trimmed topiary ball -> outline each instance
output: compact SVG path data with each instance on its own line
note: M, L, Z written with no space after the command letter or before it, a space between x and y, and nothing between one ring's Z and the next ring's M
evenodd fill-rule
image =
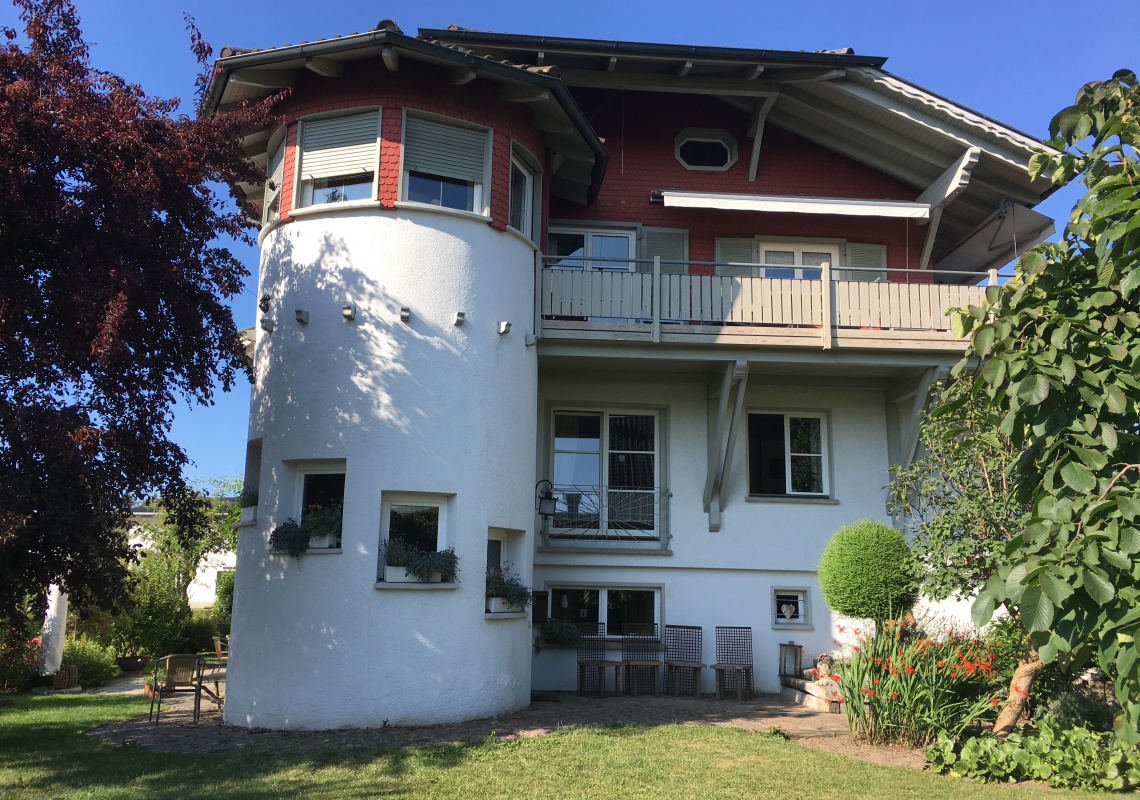
M913 608L918 592L918 573L915 560L903 533L888 524L870 519L864 519L841 528L833 534L822 555L818 570L820 589L827 604L838 613L857 618L870 618L878 622L899 617Z

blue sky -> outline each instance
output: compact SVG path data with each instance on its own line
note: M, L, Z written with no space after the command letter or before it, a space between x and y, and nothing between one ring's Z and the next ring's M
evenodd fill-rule
M148 94L190 100L197 68L190 53L182 13L190 12L217 52L222 46L265 47L367 30L384 17L393 18L405 32L414 35L418 27L445 27L449 24L501 32L706 45L806 50L852 47L859 54L888 56L887 70L1035 136L1045 137L1050 116L1071 102L1078 88L1088 81L1107 78L1118 68L1140 69L1134 25L1137 0L1091 0L1078 4L1053 0L959 0L951 3L804 1L794 3L765 1L684 3L635 0L548 3L535 0L485 3L420 0L413 2L297 2L293 0L247 3L211 0L76 0L94 65L140 84ZM245 388L217 397L214 407L178 408L171 434L196 463L186 472L189 478L240 475L243 471L249 391ZM255 322L255 275L251 273L246 292L232 304L239 328ZM1078 193L1071 187L1054 195L1038 209L1064 222ZM10 6L0 4L0 24L19 28L17 12ZM258 254L251 248L237 253L255 274Z

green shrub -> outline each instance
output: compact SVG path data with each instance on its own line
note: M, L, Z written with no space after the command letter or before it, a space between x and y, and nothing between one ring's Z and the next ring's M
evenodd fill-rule
M232 615L235 572L230 569L216 573L215 592L215 602L213 608L215 615L228 618Z
M275 527L270 536L269 543L272 551L284 553L296 560L309 549L310 535L293 518L289 518L283 523Z
M156 658L175 652L180 652L184 642L183 627L192 616L179 586L177 565L174 560L156 551L143 554L139 563L131 568L131 577L136 581L130 595L134 605L132 610L116 617L113 623L113 638L116 651L120 656L146 654Z
M986 649L992 654L993 660L991 691L995 696L1004 697L1008 695L1010 683L1018 664L1018 658L1025 650L1027 637L1018 624L1007 615L991 625L985 639ZM1070 679L1062 670L1059 661L1055 660L1041 668L1036 674L1030 686L1028 699L1031 713L1044 710L1051 700L1066 688Z
M905 614L917 599L917 570L915 561L902 532L885 523L870 519L865 519L841 528L833 534L822 555L818 572L820 588L826 602L834 610L841 614L861 619L868 618L881 622Z
M204 652L213 653L214 649L213 637L222 635L217 618L212 614L207 613L196 615L182 626L182 641L177 648L179 653L200 653Z
M388 539L382 545L386 567L404 567L407 575L414 576L423 581L429 581L433 572L441 573L443 582L457 582L458 569L458 557L452 547L441 551L423 551L399 539Z
M1015 782L1025 780L1043 781L1056 788L1118 791L1140 789L1140 749L1121 742L1110 734L1093 732L1084 727L1064 728L1047 715L1039 721L1037 730L1027 728L999 740L990 733L963 741L959 747L952 737L942 735L927 750L926 757L933 770L988 781Z
M1071 686L1057 695L1048 703L1046 713L1056 721L1058 725L1064 728L1075 728L1084 725L1095 731L1108 732L1113 729L1115 715L1120 710L1111 695L1098 693L1085 686Z
M114 660L108 648L89 638L66 638L63 649L62 664L77 666L79 684L86 688L98 687L106 684L114 676L115 668Z
M542 625L540 630L543 641L554 644L572 644L578 641L578 632L576 627L572 622L550 618Z
M18 621L0 616L0 692L21 691L34 685L38 678L39 659L41 651L39 633L42 627L42 617L39 609L31 599L26 599L20 606L21 617Z

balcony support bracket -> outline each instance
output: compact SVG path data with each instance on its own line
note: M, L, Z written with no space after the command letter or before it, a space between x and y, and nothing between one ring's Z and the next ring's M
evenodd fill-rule
M720 528L720 513L727 498L726 491L735 444L742 422L744 397L747 386L749 363L744 360L737 360L726 365L721 385L710 393L710 399L717 399L717 410L708 444L708 472L703 497L704 511L709 514L709 532L717 532ZM729 409L730 398L732 402L731 415Z

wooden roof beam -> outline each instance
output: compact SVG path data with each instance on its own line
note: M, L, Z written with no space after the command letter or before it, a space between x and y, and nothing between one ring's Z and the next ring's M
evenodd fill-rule
M508 102L529 103L545 102L550 99L550 91L528 84L518 84L502 83L500 87L500 98Z
M679 77L686 77L692 69L693 65L693 61L686 61L677 68L675 74Z
M470 82L476 78L476 73L474 69L466 68L458 68L451 71L449 80L452 85L462 86Z
M229 83L266 89L280 89L294 87L294 74L292 70L242 69L230 73L228 79Z
M306 68L311 71L324 77L341 77L343 73L343 62L334 61L325 57L314 56L306 58Z
M395 72L399 71L399 55L396 49L390 45L382 48L381 56L386 68L390 71Z
M615 72L618 60L616 56L611 56L608 60L606 66L606 72L611 73Z
M765 71L765 65L757 64L750 67L745 70L744 79L747 80L754 80L760 77Z
M755 181L758 167L758 161L767 115L773 106L777 96L772 95L765 98L754 114L749 126L748 133L753 139L749 169L749 181Z
M566 86L587 88L620 89L639 91L735 96L766 96L778 90L778 85L774 82L757 80L749 81L738 78L719 78L714 76L690 75L681 81L674 75L623 72L617 75L607 75L594 70L563 69L560 74Z

